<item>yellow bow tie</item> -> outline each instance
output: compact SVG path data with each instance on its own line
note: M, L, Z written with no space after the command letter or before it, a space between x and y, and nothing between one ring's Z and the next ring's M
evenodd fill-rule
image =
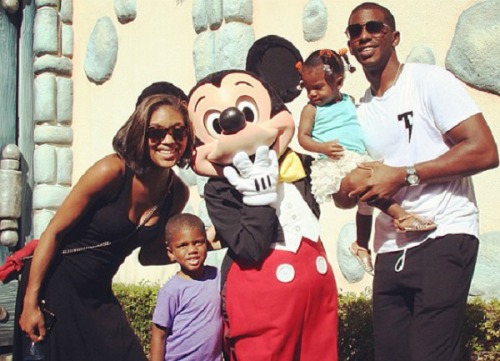
M301 161L297 154L292 150L288 149L285 153L280 159L279 172L279 182L284 182L291 183L307 177Z

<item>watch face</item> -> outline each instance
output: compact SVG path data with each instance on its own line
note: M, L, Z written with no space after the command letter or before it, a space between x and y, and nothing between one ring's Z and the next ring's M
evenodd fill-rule
M419 177L415 174L409 174L407 178L407 182L411 185L417 185L419 181Z

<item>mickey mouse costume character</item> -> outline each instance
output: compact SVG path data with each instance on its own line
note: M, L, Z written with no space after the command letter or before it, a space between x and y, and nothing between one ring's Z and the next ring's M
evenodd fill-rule
M253 71L231 70L214 73L201 80L191 91L188 108L196 136L202 144L197 147L193 167L198 174L211 177L205 187L205 198L208 211L220 240L229 249L222 267L223 281L223 308L225 316L225 335L231 360L337 360L337 291L335 279L320 239L319 208L310 190L309 168L313 158L293 152L288 146L294 134L295 124L282 99L291 100L301 91L294 89L299 81L294 65L301 57L293 45L284 39L270 35L257 41L250 50L246 68ZM276 80L271 88L263 79L269 79L269 73Z

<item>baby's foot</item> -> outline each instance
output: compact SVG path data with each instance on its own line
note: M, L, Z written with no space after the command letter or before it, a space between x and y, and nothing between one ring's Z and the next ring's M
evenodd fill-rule
M371 254L370 250L367 249L358 245L357 242L353 242L350 247L350 251L353 256L355 256L363 268L365 272L370 273L368 274L373 275L374 271L371 258Z
M422 217L412 213L405 216L394 220L394 225L396 228L397 232L426 232L431 231L437 228L437 226L433 220Z

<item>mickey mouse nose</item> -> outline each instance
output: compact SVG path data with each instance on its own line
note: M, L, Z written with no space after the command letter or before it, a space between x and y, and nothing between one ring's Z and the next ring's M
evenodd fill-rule
M222 129L224 134L232 134L236 133L241 130L246 126L246 122L245 115L237 107L231 107L224 110L221 114L219 118L219 124Z

